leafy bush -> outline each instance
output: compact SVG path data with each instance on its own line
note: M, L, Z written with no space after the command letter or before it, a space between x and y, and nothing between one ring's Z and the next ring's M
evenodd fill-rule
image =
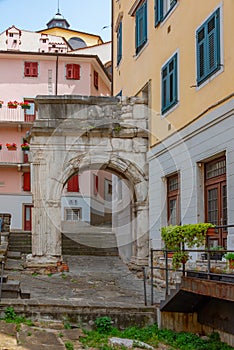
M98 332L101 333L105 334L109 333L112 329L112 321L110 317L106 316L102 317L100 317L95 320L95 325Z

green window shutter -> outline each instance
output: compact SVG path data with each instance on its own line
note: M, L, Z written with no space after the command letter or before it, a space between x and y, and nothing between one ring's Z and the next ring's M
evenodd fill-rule
M177 54L175 54L162 69L162 115L175 105L178 101L178 95L177 86L178 82L177 75Z
M202 83L218 70L220 69L220 11L218 8L208 19L197 31L196 36L197 58L197 85L200 85Z

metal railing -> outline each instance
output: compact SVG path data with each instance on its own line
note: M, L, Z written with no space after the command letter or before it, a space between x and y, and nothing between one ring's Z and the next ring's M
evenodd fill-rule
M1 268L0 283L0 302L2 298L2 290L4 275L4 271L5 263L3 260L1 263Z
M213 279L218 276L226 278L229 276L233 277L233 284L234 282L234 272L229 274L220 272L212 272L211 269L212 262L217 264L218 259L215 259L215 254L219 253L223 256L228 253L234 253L234 250L226 249L211 249L209 246L209 239L207 239L207 248L201 249L184 249L184 247L181 248L181 252L196 253L194 254L201 253L200 258L201 262L206 265L206 271L195 271L190 268L185 268L188 266L189 260L185 263L181 263L182 267L177 269L173 268L171 263L170 263L172 259L168 258L168 253L173 253L173 250L161 249L151 249L150 254L150 274L151 296L151 305L155 304L154 303L154 270L159 270L164 271L165 277L165 294L168 295L169 293L169 272L179 272L183 276L190 274L190 278L193 272L199 279L199 273L204 277L209 280ZM164 267L158 265L154 266L154 255L157 251L160 256L165 258L165 263ZM222 225L218 226L215 226L215 229L224 229L233 228L234 225ZM197 260L193 262L196 264ZM146 303L146 296L145 301Z
M215 278L212 278L218 276L222 277L233 276L233 284L234 282L234 270L233 273L212 272L211 269L212 261L215 265L219 261L224 261L220 259L215 259L214 254L218 253L224 255L229 252L234 253L234 250L226 250L204 249L186 249L182 250L183 252L194 253L201 253L205 254L205 258L201 256L200 260L206 267L206 271L201 270L201 271L196 270L189 268L185 268L188 264L189 260L185 263L181 263L182 268L173 268L170 262L171 262L172 258L168 258L168 253L173 253L173 251L164 249L151 249L150 258L150 274L151 296L151 305L155 304L154 303L154 270L159 270L165 272L165 295L169 295L169 272L179 272L183 276L189 275L190 273L190 277L202 278L199 275L204 275L206 279L211 280ZM160 253L161 257L165 257L165 263L164 267L160 266L154 266L154 253L158 253L156 252ZM217 278L214 279L218 280Z

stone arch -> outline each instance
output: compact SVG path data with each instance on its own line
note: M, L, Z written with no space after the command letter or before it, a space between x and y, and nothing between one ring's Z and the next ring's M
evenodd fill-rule
M147 118L146 109L142 101L135 98L121 102L117 98L61 96L53 97L37 97L38 111L38 117L31 130L30 138L30 157L32 173L32 191L34 206L33 210L32 245L32 256L28 257L28 263L32 265L57 263L61 258L61 196L63 188L68 179L76 172L97 167L111 172L125 179L133 189L134 197L134 202L132 206L135 220L133 230L136 247L133 259L138 266L148 262L148 175L147 155L148 143ZM95 110L97 114L90 113Z

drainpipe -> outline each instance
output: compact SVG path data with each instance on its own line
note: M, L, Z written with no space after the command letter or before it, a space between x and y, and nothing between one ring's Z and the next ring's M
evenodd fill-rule
M58 89L58 60L59 58L57 54L56 59L56 73L55 88L55 94L57 97Z
M112 5L111 12L112 10L111 21L111 59L112 71L111 88L111 94L113 97L113 86L114 74L113 57L113 11L114 1L112 0Z

